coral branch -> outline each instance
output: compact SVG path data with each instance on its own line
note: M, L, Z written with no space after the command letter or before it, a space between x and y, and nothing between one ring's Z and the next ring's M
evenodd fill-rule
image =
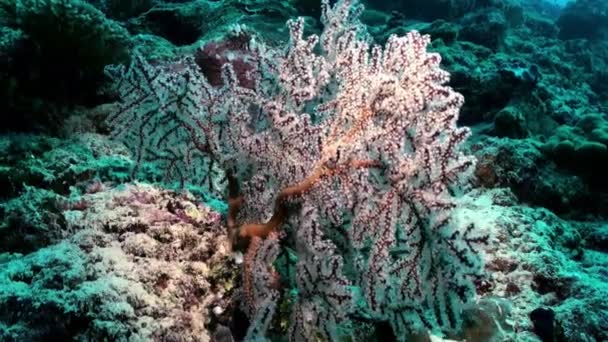
M284 222L287 217L287 210L285 203L288 198L300 196L309 190L324 177L328 177L340 173L347 173L349 168L357 169L379 167L381 163L371 160L363 160L359 161L354 161L345 166L335 169L331 169L323 165L318 166L307 178L296 184L282 189L276 199L275 210L270 220L266 223L247 223L241 226L239 235L242 237L259 237L264 238L272 232L276 232ZM235 218L242 203L242 196L229 200L229 204L228 227L231 228L235 226Z

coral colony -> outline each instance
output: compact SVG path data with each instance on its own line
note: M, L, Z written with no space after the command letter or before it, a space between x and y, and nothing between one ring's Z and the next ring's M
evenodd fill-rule
M455 126L464 98L446 85L450 75L439 67L441 56L426 51L430 38L413 30L403 37L391 36L384 46L370 45L358 17L362 8L356 1L342 0L331 7L328 1L323 1L321 35L304 36L304 19L289 20L290 43L285 51L251 41L252 56L247 73L254 87L242 87L236 69L228 62L221 69L223 85L215 87L209 83L191 57L154 65L138 55L128 69L121 66L108 69L117 82L122 101L120 109L108 118L115 136L130 145L139 161L147 159L162 161L167 177L199 182L229 201L228 228L250 239L243 270L246 305L252 324L248 336L252 339L262 338L272 320L279 298L277 271L273 269L283 239L292 239L297 253L297 293L290 321L290 340L308 340L316 336L324 340L339 339L353 312L389 322L399 337L424 328L450 332L460 327L462 306L474 297L473 279L481 270L478 247L489 239L472 225L460 226L452 221L453 194L466 179L476 160L459 151L460 144L471 134L468 129ZM354 288L361 288L362 309L356 306ZM340 248L330 237L342 233Z

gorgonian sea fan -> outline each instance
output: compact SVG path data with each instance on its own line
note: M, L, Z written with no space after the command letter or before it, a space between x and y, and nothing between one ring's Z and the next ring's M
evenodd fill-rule
M304 37L304 19L289 20L290 43L285 51L273 49L253 40L248 46L254 59L247 75L252 82L242 88L231 64L222 66L222 84L214 87L202 76L191 57L152 65L137 55L129 68L113 67L108 70L115 77L122 100L119 110L108 119L116 136L129 144L139 162L150 158L163 167L168 177L202 184L229 201L228 227L239 228L240 235L262 240L271 234L273 241L256 241L251 248L275 251L272 243L279 244L276 232L287 229L292 233L298 255L297 286L300 294L293 309L291 339L304 340L312 335L336 338L340 324L347 322L353 299L350 289L361 288L368 317L388 321L399 336L423 328L446 332L459 328L461 307L475 294L472 279L481 270L477 247L489 239L473 226L460 226L451 218L455 206L452 191L467 178L476 161L458 150L470 131L455 124L464 98L447 85L449 74L440 68L440 55L426 51L431 38L413 31L402 37L391 36L383 46L370 44L358 17L362 9L355 0L340 0L333 6L323 0L322 21L325 26L321 35ZM250 306L273 314L274 296L249 295ZM342 227L350 251L347 255L333 243L331 227ZM273 261L250 252L248 261L265 263L245 270L263 269ZM345 265L350 265L358 276L345 277ZM256 325L254 334L261 335L266 330ZM267 326L271 319L256 320ZM260 274L244 274L252 279Z

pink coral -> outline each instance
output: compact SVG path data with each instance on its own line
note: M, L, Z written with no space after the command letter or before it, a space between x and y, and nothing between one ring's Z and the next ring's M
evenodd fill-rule
M298 301L292 321L293 336L321 335L325 339L337 339L337 324L345 320L345 311L354 310L347 287L360 287L366 300L366 314L389 323L400 336L413 329L437 329L445 332L458 329L460 306L470 300L475 290L471 279L482 269L477 251L488 237L478 233L474 225L460 226L452 222L453 194L458 185L465 183L476 161L458 149L471 132L456 125L463 97L447 85L449 74L440 68L440 55L426 51L431 38L414 31L402 37L391 36L384 46L370 46L358 17L362 9L356 0L340 0L333 6L323 0L322 22L325 26L321 35L304 37L304 19L289 21L290 43L285 53L251 41L248 47L253 58L244 73L253 81L244 85L234 64L226 63L221 66L221 86L201 76L193 59L183 59L175 69L171 64L152 66L138 55L128 70L118 66L114 71L122 85L123 105L109 120L115 135L132 147L138 161L151 159L164 166L167 174L185 182L191 179L207 185L210 192L229 201L228 228L253 239L252 248L257 250L262 242L256 240L290 228L307 234L295 234L299 260L298 287L303 292L312 281L324 282L322 289L309 288L311 299ZM327 230L342 226L346 231L346 240L354 255L343 255L334 245ZM341 275L345 257L361 276L350 280ZM336 324L311 327L312 321L298 313L319 317ZM262 299L268 306L259 309L270 313L272 304ZM265 330L254 324L253 330Z

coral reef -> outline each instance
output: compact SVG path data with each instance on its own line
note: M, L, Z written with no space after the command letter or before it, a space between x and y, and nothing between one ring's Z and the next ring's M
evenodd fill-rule
M229 241L221 225L219 214L197 203L190 197L144 185L134 184L118 189L99 189L94 193L82 195L80 204L70 206L60 212L65 222L63 228L70 235L62 240L24 256L14 253L0 257L0 338L4 341L60 339L210 341L210 334L220 322L226 323L234 304L232 300L238 268L229 252Z
M33 126L42 131L56 132L62 117L66 115L65 104L91 105L103 102L96 92L103 79L103 69L107 64L120 63L128 59L130 38L127 30L117 22L107 19L103 13L88 3L77 0L1 0L0 5L0 13L4 13L5 22L2 30L11 30L7 40L3 34L3 52L6 56L0 65L1 75L0 80L2 96L8 100L0 106L4 116L13 113L14 120L4 119L3 130L28 130Z
M605 0L445 0L361 1L366 7L330 7L322 0L0 0L0 235L0 341L77 340L156 341L323 340L347 336L364 341L608 341L607 273L608 259L608 148L608 32ZM397 103L409 119L395 126L401 139L410 139L431 121L429 91L412 92L416 85L451 86L453 116L443 131L421 143L441 150L426 162L418 142L404 145L380 129L375 140L369 135ZM446 175L430 165L457 165L460 157L475 162L442 184L439 207L428 208L424 175ZM370 71L375 56L391 54L403 57L380 83ZM455 296L454 287L467 263L471 266L464 296ZM114 121L130 102L142 110L136 120ZM369 194L389 194L393 185L401 183L399 202ZM436 54L451 78L437 81ZM320 129L336 116L333 140ZM460 253L468 238L480 238L469 253ZM444 149L453 133L464 133L451 148ZM398 296L396 284L406 284L407 296ZM395 148L410 159L395 159ZM208 115L204 126L192 119ZM421 216L410 221L413 206ZM445 215L451 225L437 225ZM316 105L333 103L319 112Z

